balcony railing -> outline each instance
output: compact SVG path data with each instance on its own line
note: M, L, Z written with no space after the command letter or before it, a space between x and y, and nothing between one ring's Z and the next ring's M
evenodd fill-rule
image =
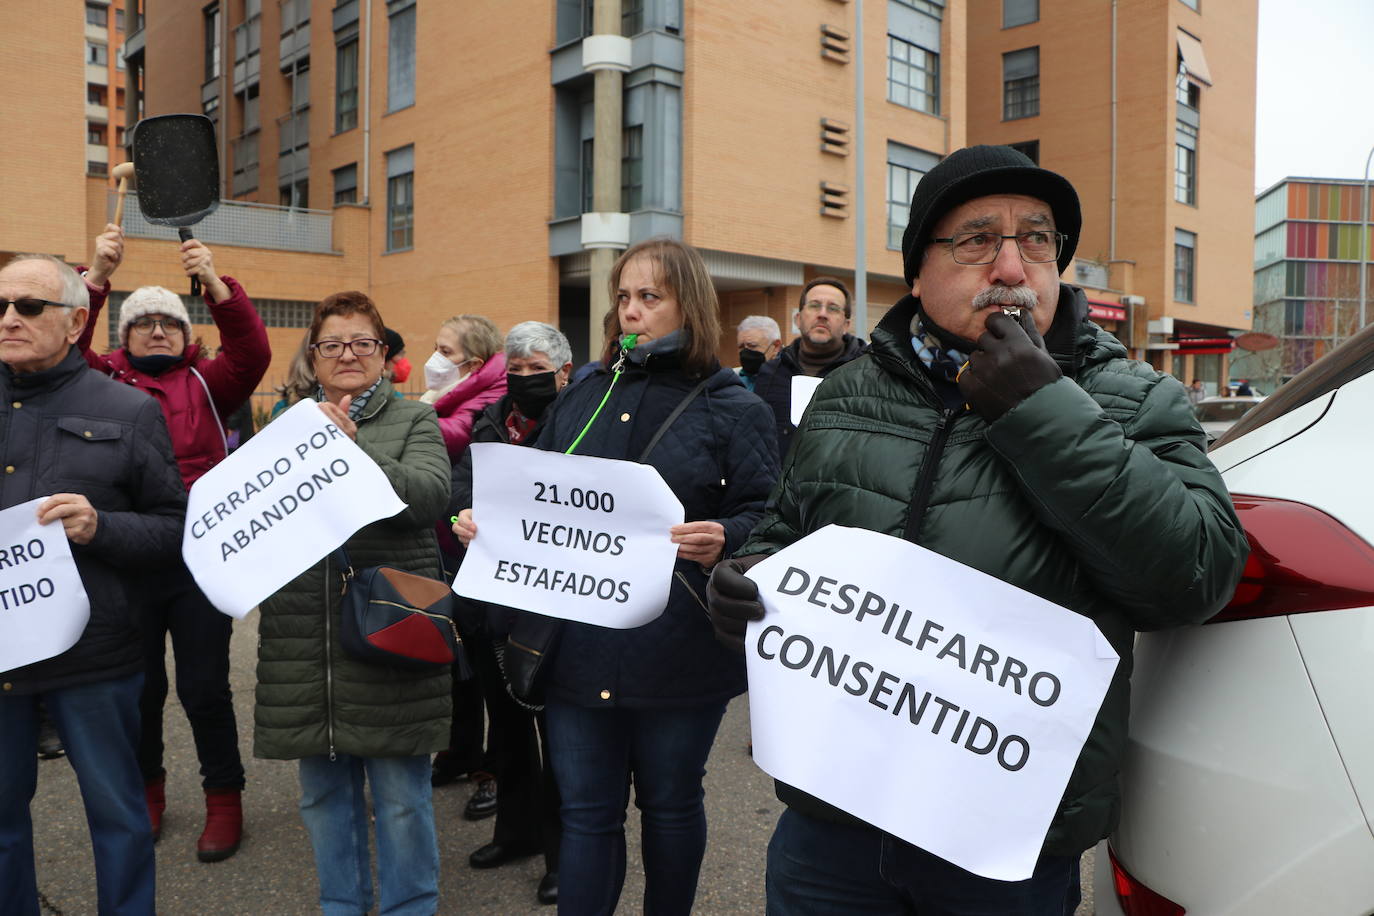
M218 209L193 229L196 238L208 244L232 245L273 250L332 254L332 212L282 207L243 201L221 200ZM124 234L131 237L178 240L177 228L150 224L141 212L136 193L128 193L123 218ZM109 194L107 217L112 218L117 192L111 190Z

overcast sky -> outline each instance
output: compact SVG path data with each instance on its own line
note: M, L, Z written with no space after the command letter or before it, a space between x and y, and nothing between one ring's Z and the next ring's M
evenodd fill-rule
M1288 175L1362 179L1367 155L1374 144L1374 0L1259 0L1256 156L1256 191L1265 189ZM1209 0L1213 10L1228 0Z

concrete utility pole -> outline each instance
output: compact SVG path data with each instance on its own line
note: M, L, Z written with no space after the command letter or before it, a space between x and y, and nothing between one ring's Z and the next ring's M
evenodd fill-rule
M1360 276L1360 303L1359 330L1366 326L1367 305L1368 269L1370 241L1368 232L1370 217L1370 165L1374 158L1374 148L1372 146L1366 162L1362 193L1362 211L1360 241L1361 253Z
M629 64L629 40L622 36L622 0L596 0L594 7L593 35L584 39L584 66L594 72L594 112L592 222L595 228L590 236L588 214L583 217L583 245L589 249L589 294L588 338L589 356L594 359L602 354L605 342L603 319L613 304L608 287L611 270L621 250L628 245L628 217L621 213L621 174L623 106L623 75Z

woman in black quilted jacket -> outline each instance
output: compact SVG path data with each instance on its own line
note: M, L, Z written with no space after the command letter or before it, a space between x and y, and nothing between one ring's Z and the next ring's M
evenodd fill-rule
M716 360L719 331L717 298L701 255L674 239L656 238L632 246L616 261L609 283L615 306L605 320L607 348L598 371L565 390L545 415L535 447L564 452L583 431L607 392L623 356L622 374L604 407L576 447L575 454L637 461L678 405L688 402L643 462L655 467L684 506L686 521L669 532L679 548L668 603L662 615L644 626L623 631L522 613L512 629L508 663L517 664L520 647L542 653L539 686L545 698L552 764L562 798L559 912L608 915L615 910L626 870L624 824L631 782L641 814L646 914L687 914L691 910L706 839L703 779L706 760L728 701L745 690L744 661L715 642L705 608L705 586L710 567L741 545L758 518L779 471L771 410ZM466 509L454 530L466 543L477 531Z

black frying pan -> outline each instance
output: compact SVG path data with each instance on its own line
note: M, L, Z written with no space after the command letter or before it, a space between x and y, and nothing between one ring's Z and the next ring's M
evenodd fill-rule
M219 205L219 164L213 123L207 117L197 114L170 114L142 119L135 126L133 133L133 159L140 207L145 218L152 224L177 227L182 242L193 237L189 228L210 215ZM192 296L200 294L199 279L192 277Z

